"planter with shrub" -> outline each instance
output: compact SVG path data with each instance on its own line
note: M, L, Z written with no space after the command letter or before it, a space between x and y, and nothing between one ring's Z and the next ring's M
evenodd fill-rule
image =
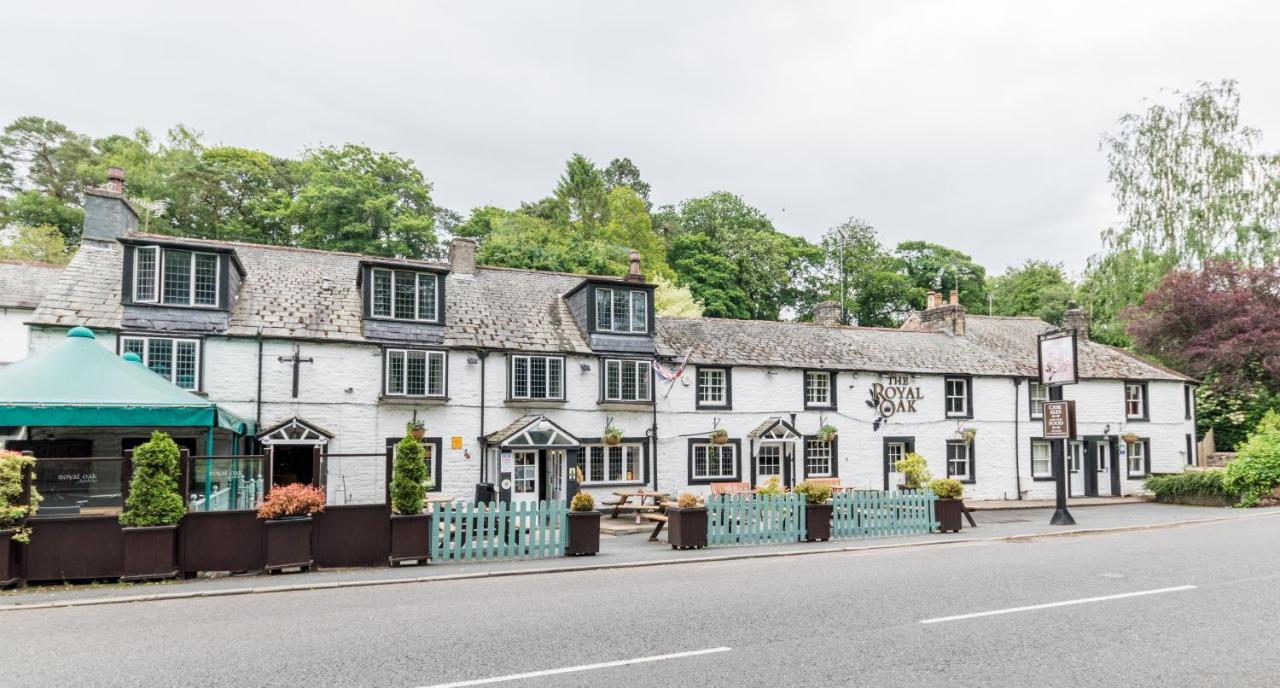
M119 518L122 528L124 551L122 581L154 580L175 577L178 573L177 550L178 525L187 510L179 489L180 448L167 434L155 431L149 441L134 448L131 459L132 473L124 509Z
M898 485L899 489L910 489L915 490L922 489L931 479L931 474L928 468L927 461L921 454L909 453L903 458L895 462L894 469L903 475L904 484Z
M31 482L31 473L35 459L17 452L0 450L0 588L21 583L21 547L30 542L31 530L26 524L26 519L36 512L40 497Z
M667 508L666 513L668 519L667 530L669 543L673 549L688 549L703 548L707 546L707 509L695 494L683 493L678 497L676 506Z
M833 506L830 502L832 491L829 485L809 481L805 481L797 485L794 491L805 499L806 505L806 541L828 541L831 537Z
M325 496L321 489L308 485L295 483L273 487L257 511L257 517L264 520L266 543L266 570L272 574L288 568L309 569L313 566L312 547L312 515L324 510Z
M929 482L926 487L938 497L935 503L935 512L940 532L959 532L962 526L962 519L964 514L963 491L963 484L953 479L937 479Z
M429 481L423 446L411 436L406 436L396 445L390 487L392 513L391 518L391 551L389 560L392 565L412 561L422 564L428 562L431 540L431 516L423 513L424 500Z
M568 533L566 548L566 554L571 556L594 555L599 552L601 513L594 510L594 498L587 492L578 492L571 501L569 511L567 515Z
M1240 500L1240 494L1227 490L1223 484L1224 470L1210 470L1150 476L1144 483L1144 488L1152 494L1157 502L1203 506L1232 506Z

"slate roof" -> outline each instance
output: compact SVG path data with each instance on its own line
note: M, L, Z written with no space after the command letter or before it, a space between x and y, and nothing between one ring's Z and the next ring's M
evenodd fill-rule
M63 266L34 262L0 260L0 307L33 309L37 307L42 297L55 286L63 270Z
M927 330L824 326L808 323L714 319L657 318L656 353L679 361L689 352L692 363L913 373L946 373L1030 377L1036 375L1035 335L1052 327L1037 319L967 315L965 337ZM276 337L365 342L358 276L361 262L388 262L381 258L348 253L136 234L129 238L174 241L234 250L246 273L228 318L225 335ZM444 346L556 353L592 353L587 338L572 315L565 296L591 276L481 266L472 274L449 273L445 282ZM31 320L38 324L119 329L122 321L121 288L123 248L119 243L85 240L71 263L61 271L56 283L41 289L46 294ZM1093 342L1080 342L1080 373L1084 378L1189 380L1124 351ZM448 263L395 259L396 264L435 270L449 269Z
M1032 377L1037 374L1036 334L1053 328L1036 318L1005 318L969 315L966 319L966 335L962 337L936 331L853 327L833 327L804 323L701 318L697 319L663 318L658 321L658 354L681 360L687 353L694 364L728 364L788 368L818 368L839 370ZM1080 342L1080 377L1108 379L1189 379L1181 375L1146 362L1126 352L1092 342Z

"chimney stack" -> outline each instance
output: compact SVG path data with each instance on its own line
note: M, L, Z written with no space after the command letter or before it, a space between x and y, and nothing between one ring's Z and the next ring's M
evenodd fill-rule
M89 240L106 241L114 241L138 229L139 220L136 213L126 200L124 194L124 169L113 167L108 170L108 180L105 188L87 188L84 192L82 238Z
M958 301L958 293L955 289L949 292L949 302L944 302L944 294L936 291L929 291L927 295L927 308L918 315L919 328L924 329L947 332L957 336L964 336L966 331L965 322L966 310Z
M477 245L475 240L468 238L454 237L450 246L449 257L452 273L459 275L473 275L476 270L476 263L475 254Z
M940 295L937 291L930 290L927 295L926 309L932 309L936 307L940 304Z
M950 296L949 301L950 305L959 305L958 296L958 291L954 289L950 291Z
M635 251L629 252L629 269L627 274L624 279L627 281L641 282L645 282L645 278L641 271L641 254Z
M832 327L841 325L841 308L839 303L833 300L827 300L815 304L814 311L814 322L820 325Z
M1074 330L1077 334L1077 338L1081 340L1089 340L1089 321L1088 314L1074 301L1069 301L1067 310L1063 313L1062 320L1062 327L1065 329Z

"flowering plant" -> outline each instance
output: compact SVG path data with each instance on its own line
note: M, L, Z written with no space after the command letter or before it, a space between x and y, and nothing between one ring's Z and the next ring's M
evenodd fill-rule
M295 516L307 516L324 511L325 495L319 488L299 483L273 487L262 504L258 507L257 516L261 519L271 519Z

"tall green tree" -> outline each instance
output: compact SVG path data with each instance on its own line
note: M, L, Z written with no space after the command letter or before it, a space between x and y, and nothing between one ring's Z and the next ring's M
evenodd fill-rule
M1059 324L1068 304L1074 296L1075 287L1065 275L1062 264L1029 259L1020 266L1009 269L989 281L993 314L1007 316L1034 316L1052 324Z
M480 245L477 255L477 261L483 264L536 270L622 276L628 268L627 251L625 247L596 240L582 240L547 220L517 212L508 212L505 216L492 218L492 230Z
M826 231L820 244L822 258L820 266L806 277L797 313L804 319L811 318L815 303L825 300L840 302L843 291L847 325L896 327L911 309L912 284L902 270L900 261L882 247L873 226L857 218L850 218L843 223ZM843 256L843 275L840 261Z
M619 187L626 187L633 191L643 200L646 212L650 212L652 208L650 196L651 190L651 185L643 180L639 169L628 157L613 159L602 173L606 187L610 191Z
M608 191L608 221L598 235L606 243L622 246L640 253L645 275L671 277L673 273L666 263L666 247L653 230L651 220L643 199L631 187L617 186Z
M574 154L567 163L553 196L562 223L585 237L591 237L608 222L608 196L604 176L591 160L580 154Z
M987 313L988 306L985 268L977 263L967 254L955 249L924 241L907 241L898 244L894 251L903 273L911 284L909 299L913 309L925 309L928 291L935 290L946 293L954 289L959 290L959 300L970 312Z
M50 226L34 226L18 225L5 230L0 230L0 259L38 262L62 265L69 262L72 254L68 252L62 234L58 228Z

